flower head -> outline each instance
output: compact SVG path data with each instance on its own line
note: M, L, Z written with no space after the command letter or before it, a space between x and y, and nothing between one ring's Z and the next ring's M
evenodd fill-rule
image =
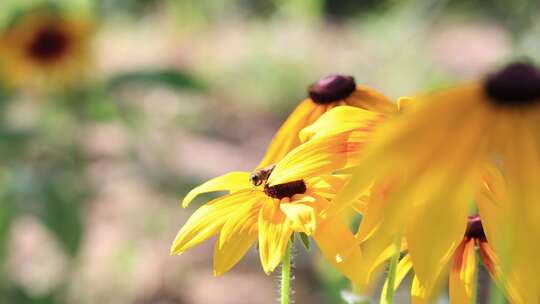
M506 277L518 272L528 289L526 302L540 302L540 283L537 275L540 270L540 263L533 258L540 242L540 191L540 79L537 68L528 63L516 63L508 66L477 83L457 87L416 98L416 104L378 129L363 153L359 155L358 165L353 169L351 179L336 196L330 207L329 214L335 214L353 202L375 182L392 184L382 201L367 204L358 237L370 240L368 248L363 247L364 251L383 252L397 237L405 236L409 253L418 281L429 293L446 263L463 238L467 216L479 188L485 183L485 168L496 166L502 173L507 195L500 200L491 217L504 217L505 232L493 233L500 230L491 220L485 221L483 226L487 237L494 250L507 267L502 269ZM523 261L529 261L527 268Z
M40 8L25 13L23 16L17 18L13 24L0 33L0 66L3 71L2 76L10 86L31 85L39 85L43 83L60 82L68 82L79 77L88 62L89 42L92 32L91 22L86 17L69 15L63 11Z
M291 236L295 232L302 232L312 237L318 244L324 256L348 277L354 278L360 262L360 249L349 250L357 241L347 226L337 217L328 219L321 214L330 204L329 200L341 186L345 180L346 176L325 175L308 177L273 185L267 183L266 178L260 182L252 177L252 172L233 172L210 180L189 192L184 199L182 206L186 207L198 194L216 191L230 191L230 194L218 198L197 209L180 230L171 248L171 254L180 254L219 233L214 252L214 275L220 275L227 271L239 261L253 244L257 241L261 263L265 272L270 273L278 266L282 259ZM338 261L338 257L343 256L346 250L347 258ZM273 178L276 171L272 171L267 178Z
M357 85L353 77L349 76L332 74L322 78L318 81L310 86L308 90L309 97L300 103L283 124L274 137L262 161L257 167L260 168L279 162L285 155L296 147L301 144L298 134L302 129L315 122L322 115L327 111L337 106L346 105L357 107L376 113L391 113L396 110L396 106L390 100L380 93L366 86Z
M448 276L450 302L455 303L470 303L474 300L478 284L476 275L478 266L476 248L478 248L480 259L492 277L495 282L500 283L501 275L501 265L499 260L488 242L482 226L482 222L479 215L468 216L465 233L462 240L459 244L453 251L449 253L450 257L449 265L450 269ZM425 303L431 300L432 294L427 293L433 290L424 288L416 276L414 276L411 291L412 301L416 303ZM409 255L405 254L397 266L396 277L394 284L394 290L398 288L408 273L412 272L412 263ZM388 287L388 281L386 281L381 294L381 304L386 303L383 295L387 292ZM511 296L515 296L515 292L512 286L506 285L506 293ZM437 278L441 282L443 278Z

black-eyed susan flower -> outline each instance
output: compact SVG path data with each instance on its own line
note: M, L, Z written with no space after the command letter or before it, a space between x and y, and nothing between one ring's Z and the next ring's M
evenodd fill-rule
M496 282L500 281L501 275L500 271L501 267L500 262L487 240L479 214L468 217L465 233L462 240L450 255L448 281L448 286L450 301L452 303L472 303L476 298L476 294L478 282L477 271L479 265L477 259L479 257L482 263ZM398 264L394 284L394 290L398 288L406 276L412 272L412 263L409 255L405 254ZM420 284L416 275L412 282L411 291L412 303L428 303L432 300ZM382 290L380 303L384 304L388 303L384 296L389 288L387 280ZM515 290L507 284L507 289L506 293L515 296Z
M257 240L261 264L266 273L272 272L281 262L291 236L295 232L302 232L312 237L317 243L322 253L334 266L348 277L354 279L361 258L360 249L351 250L352 245L357 242L346 224L336 217L328 219L321 214L330 204L329 200L342 185L346 177L328 175L305 178L274 185L260 183L247 172L233 172L213 179L190 191L182 201L185 208L198 194L216 191L230 191L230 194L215 199L198 208L181 229L175 239L171 248L171 254L180 254L219 233L214 249L214 275L221 275L234 266ZM273 178L279 171L270 172L269 178Z
M504 218L504 221L484 221L484 227L488 240L501 260L503 277L520 281L525 303L540 303L540 262L534 255L540 248L540 166L540 72L530 63L514 63L476 83L460 86L417 98L417 104L379 128L354 169L350 180L337 195L330 206L329 214L335 214L356 200L374 181L392 184L383 200L366 206L359 232L360 238L369 238L370 242L363 247L363 251L382 252L394 243L396 238L405 237L419 286L429 295L451 254L461 243L466 227L467 216L478 189L485 181L483 175L486 165L496 164L504 177L504 186L507 194L500 201L489 218ZM497 227L494 222L504 223L504 230ZM479 210L483 220L488 218Z
M300 103L283 124L274 137L262 161L257 167L260 168L276 163L280 160L290 151L299 145L301 142L298 137L299 132L307 126L313 123L323 114L327 111L337 106L344 105L355 106L370 111L378 113L390 113L396 110L395 104L382 94L369 87L361 85L356 85L354 78L350 76L338 75L329 75L321 79L309 87L309 97Z
M89 17L69 15L59 10L40 8L27 12L19 17L5 29L0 34L0 78L7 82L8 86L41 86L45 84L68 83L80 78L89 61L89 43L94 29Z

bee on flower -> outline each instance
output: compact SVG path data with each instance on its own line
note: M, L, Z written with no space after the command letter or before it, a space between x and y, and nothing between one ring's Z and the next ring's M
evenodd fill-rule
M233 267L257 241L262 269L268 274L274 270L281 262L292 234L296 232L305 233L316 241L323 255L337 268L351 279L355 278L361 259L360 248L351 249L356 240L346 224L339 217L327 218L322 213L330 203L331 199L347 178L343 175L325 175L305 177L282 183L270 184L269 180L281 177L289 172L279 163L261 172L232 172L210 180L195 188L186 195L182 203L185 208L198 194L219 191L229 191L230 193L209 202L197 209L180 230L171 247L171 255L180 254L219 233L214 249L214 275L221 275ZM297 159L299 167L309 166L309 162L303 159L293 150L292 157ZM347 258L338 260L341 255Z
M5 28L0 33L0 78L10 87L16 87L25 86L42 88L46 85L71 83L79 79L89 64L90 43L93 33L93 26L90 18L85 15L76 15L57 9L39 7L28 11L17 17Z

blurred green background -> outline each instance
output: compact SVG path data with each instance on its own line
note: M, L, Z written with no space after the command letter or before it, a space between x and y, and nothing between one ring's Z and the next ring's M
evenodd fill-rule
M251 170L262 156L270 139L290 110L306 96L306 86L330 72L354 75L358 83L370 85L393 98L477 77L509 59L527 57L537 61L540 54L540 22L537 1L487 0L466 1L244 0L194 0L0 1L0 22L4 32L17 21L17 17L45 4L61 11L79 12L94 25L85 54L90 58L74 82L32 84L32 72L17 86L10 83L11 72L4 69L0 92L0 303L220 303L241 304L274 303L277 295L276 279L262 273L255 249L231 272L219 278L212 278L212 241L177 257L169 257L170 243L193 209L182 210L178 204L185 192L206 179L233 170ZM307 253L297 245L294 282L296 303L343 303L340 293L348 284L313 251ZM399 291L400 303L409 303L406 289Z

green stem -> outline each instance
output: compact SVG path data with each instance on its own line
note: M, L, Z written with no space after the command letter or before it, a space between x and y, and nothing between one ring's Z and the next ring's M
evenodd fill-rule
M385 298L386 298L386 302L387 304L391 304L393 303L394 293L394 288L396 276L397 266L399 261L400 253L400 242L399 238L397 242L396 240L395 248L395 252L390 262L388 271L387 280L387 287Z
M291 269L291 253L290 255L291 247L291 243L289 242L286 249L282 264L281 285L281 304L290 304L290 291Z

